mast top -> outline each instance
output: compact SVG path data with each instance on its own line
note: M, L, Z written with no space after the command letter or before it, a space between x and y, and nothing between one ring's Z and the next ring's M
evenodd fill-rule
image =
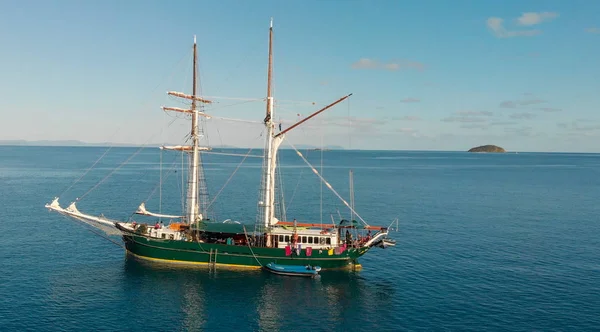
M196 35L194 35L194 44L196 44Z
M271 16L270 24L270 28L273 28L273 19Z

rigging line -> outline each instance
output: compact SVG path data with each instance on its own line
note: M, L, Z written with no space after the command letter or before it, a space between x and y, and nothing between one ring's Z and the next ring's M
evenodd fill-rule
M321 174L325 174L323 172L323 125L323 119L321 119L321 123L320 130L321 138L320 163L321 165L320 170ZM321 227L323 223L323 183L324 182L320 181L320 215Z
M262 100L256 100L244 101L242 102L219 106L217 107L205 107L211 111L221 109L223 108L235 106L249 103L259 101L264 101L264 99L260 99Z
M127 163L134 157L138 154L145 148L146 148L146 144L153 138L158 135L156 133L149 138L144 143L138 150L116 168L114 169L106 176L83 195L76 200L80 200L86 196L101 184L119 169ZM168 126L170 126L175 120L174 118L174 120L170 122Z
M256 256L254 252L253 251L248 238L247 233L245 226L246 225L242 225L244 230L244 234L246 239L246 242L253 256L257 262L262 268L263 266Z
M266 98L250 98L234 97L230 97L212 96L203 96L204 98L211 99L216 99L235 100L254 101L266 100L264 99Z
M221 145L222 146L224 145L223 142L222 136L221 136L219 128L217 124L215 124L215 128L217 132L218 137Z
M86 170L81 176L66 189L62 192L60 194L58 197L62 196L62 195L70 189L82 179L104 156L111 150L114 145L114 144L110 146L109 146L107 150ZM119 128L118 128L117 131L121 129Z
M342 202L367 226L369 226L367 222L349 205L347 201L343 199L323 177L319 173L306 159L302 154L301 152L297 150L295 146L290 142L288 141L290 145L303 160L312 170L324 183Z
M223 117L211 116L211 119L215 119L227 121L242 122L250 123L263 124L263 122L259 121L249 120L241 119L229 118Z
M165 176L161 178L162 180L158 185L154 187L154 188L147 198L147 199L142 202L146 202L151 199L154 194L158 188L162 186L162 181L166 181L173 172L174 174L175 167L174 167L177 161L177 158L175 158L171 165L171 168L167 171ZM163 213L159 211L161 210L158 211L161 213ZM160 204L159 207L160 209Z
M247 155L242 154L228 153L217 152L207 151L201 151L201 153L206 154L213 154L222 155L233 156L246 157L250 157L263 158L263 156L261 155L251 155L245 154Z
M348 132L349 145L348 143L349 149L350 150L351 148L351 143L352 135L351 137L352 127L352 120L350 114L350 100L349 98L347 102L348 108L348 119L349 123Z
M180 189L181 195L181 199L182 215L186 215L185 206L185 200L184 171L184 162L185 164L184 157L184 151L181 151L181 172L180 170L181 178L181 184Z
M247 156L242 159L242 160L238 165L236 168L222 187L219 191L214 197L213 199L209 204L206 209L208 210L216 200L228 184L239 169L245 160L246 160ZM247 155L249 155L253 148L250 148Z
M297 184L292 194L292 196L290 200L287 205L285 212L287 215L287 211L291 205L291 203L292 203L298 188L301 180L304 169L301 169L301 171L298 179Z
M80 226L89 231L99 236L100 237L105 239L120 247L124 249L126 249L124 245L120 243L118 243L108 237L101 234L100 233L95 231L90 228L91 227L97 228L87 223L80 223L77 222L76 224L80 225ZM88 225L89 227L84 226L84 224Z

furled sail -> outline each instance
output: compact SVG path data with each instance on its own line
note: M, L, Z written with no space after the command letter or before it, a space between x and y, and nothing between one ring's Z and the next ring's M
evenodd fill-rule
M160 149L167 150L184 151L189 152L193 151L193 146L177 145L175 146L161 146ZM198 150L201 151L207 151L212 150L208 147L198 147Z
M189 109L185 109L177 107L167 107L163 106L162 109L165 111L174 111L184 113L194 114L194 110ZM211 116L203 112L198 111L198 115L202 116L210 120Z
M146 210L145 204L143 201L138 208L136 212L136 214L144 215L149 216L159 217L168 218L182 218L182 216L172 215L163 214L153 213Z
M56 197L50 204L46 204L45 207L51 210L53 210L63 215L69 216L84 223L99 229L110 235L118 235L121 233L115 229L114 226L115 226L116 220L112 220L103 216L94 216L82 213L77 209L75 201L73 202L66 208L61 207L58 201L58 197Z
M194 96L186 94L180 92L172 91L168 91L167 94L177 97L198 101L204 103L212 103L212 101L201 98L197 96Z

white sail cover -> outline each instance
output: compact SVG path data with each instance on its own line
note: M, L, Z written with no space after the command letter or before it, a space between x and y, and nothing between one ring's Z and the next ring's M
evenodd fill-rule
M107 234L112 235L118 235L121 233L115 227L116 220L112 220L107 218L103 216L94 216L82 213L77 209L75 202L72 202L65 210L61 207L58 201L58 197L56 197L50 204L46 204L45 207L51 210L53 210L63 215L66 215L103 231Z
M274 214L275 186L275 180L278 150L280 146L283 141L285 135L281 135L273 138L272 145L272 157L270 161L271 163L270 167L271 171L269 175L271 177L270 181L271 189L270 187L271 193L269 197L270 202L266 202L270 207L269 215L271 225L275 225L278 221Z
M182 216L174 215L162 214L150 212L146 210L145 204L143 201L138 208L136 212L136 214L151 216L157 217L170 218L182 218Z

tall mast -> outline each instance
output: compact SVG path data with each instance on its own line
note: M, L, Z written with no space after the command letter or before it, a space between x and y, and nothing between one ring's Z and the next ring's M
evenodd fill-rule
M198 118L199 114L197 108L197 51L196 36L194 36L193 55L193 76L191 105L192 117L191 137L193 142L192 158L190 168L188 188L187 213L188 221L190 224L195 223L198 217L203 218L199 215L198 198L198 165L199 155Z
M265 140L265 153L263 173L263 194L261 198L262 213L260 214L262 218L262 222L266 232L269 233L270 228L274 217L275 175L276 154L283 137L274 141L273 105L272 86L272 77L273 61L272 50L273 22L271 18L269 33L268 66L267 89L267 96L266 115L264 121L267 134ZM270 236L267 236L267 241L266 245L270 247Z
M208 193L205 182L204 171L201 164L201 160L200 151L209 150L211 148L198 146L203 133L199 124L200 117L206 118L210 118L210 115L198 110L198 103L208 104L213 103L198 96L197 85L198 78L197 51L196 36L194 36L193 53L193 71L192 94L190 95L181 92L173 91L167 91L167 94L179 98L191 100L191 105L190 109L186 109L177 107L161 107L165 111L172 111L191 115L192 121L190 135L192 139L192 145L162 146L161 149L180 151L188 154L189 167L186 203L186 214L187 222L191 224L199 220L206 219L208 206Z

